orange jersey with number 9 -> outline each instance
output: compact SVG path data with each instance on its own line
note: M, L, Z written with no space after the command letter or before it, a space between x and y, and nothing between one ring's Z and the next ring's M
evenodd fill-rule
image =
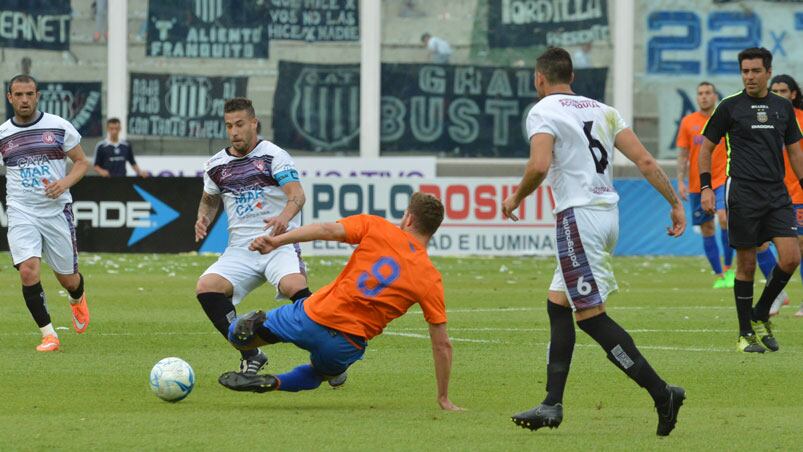
M699 160L699 152L704 139L701 133L709 117L698 111L687 115L681 121L676 142L676 146L680 148L685 148L689 150L689 192L694 193L700 193ZM728 158L724 139L719 142L713 151L711 164L712 188L716 189L724 183L727 177L726 172Z
M412 305L419 303L426 321L433 325L447 322L441 275L431 262L426 250L411 235L381 217L363 214L345 218L338 221L345 229L347 243L358 245L345 267L334 281L313 293L304 303L305 312L316 323L336 330L370 339L380 334L390 321L404 314Z

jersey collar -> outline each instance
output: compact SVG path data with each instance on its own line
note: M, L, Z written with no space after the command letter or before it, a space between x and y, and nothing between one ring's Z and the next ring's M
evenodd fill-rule
M14 120L14 116L11 117L11 122L15 127L22 128L26 128L32 126L36 124L43 118L44 114L43 112L39 111L39 117L35 120L29 123L23 124L19 124Z

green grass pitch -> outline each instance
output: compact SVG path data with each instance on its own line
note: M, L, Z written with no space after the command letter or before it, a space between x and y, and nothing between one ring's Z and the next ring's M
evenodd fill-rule
M448 414L437 409L431 352L425 321L417 308L391 324L384 334L371 342L364 360L353 365L347 385L336 391L325 386L306 393L237 394L217 385L217 375L238 366L238 354L211 328L193 294L197 276L215 259L211 256L83 254L81 262L93 317L86 335L73 333L66 298L50 273L42 274L50 309L62 341L62 352L37 354L38 332L22 300L17 274L6 259L0 268L0 383L0 450L178 450L555 450L800 450L803 407L803 320L792 316L803 294L798 274L788 286L793 301L775 321L781 351L758 356L735 353L735 316L731 290L714 291L704 258L617 258L615 262L620 291L609 299L608 313L629 330L651 364L669 382L686 387L688 396L675 431L667 438L655 437L657 418L648 395L609 363L601 349L580 330L566 393L564 422L559 429L531 432L515 426L508 416L539 403L544 394L546 345L549 333L544 301L555 263L552 259L516 258L435 258L444 277L454 358L450 397L469 411ZM158 400L149 390L146 378L154 362L171 355L186 359L196 371L197 385L189 398L175 405ZM306 353L284 344L264 348L270 357L269 371L283 372L306 360ZM311 288L327 283L342 267L344 258L309 258ZM246 299L239 310L277 307L272 291L263 287Z

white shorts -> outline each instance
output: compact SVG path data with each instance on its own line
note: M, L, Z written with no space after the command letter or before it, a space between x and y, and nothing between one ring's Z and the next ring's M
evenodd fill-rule
M62 213L51 217L39 217L28 214L12 207L8 207L8 239L10 252L15 266L33 257L42 258L56 273L66 275L78 273L78 253L72 204L66 204Z
M278 291L278 284L284 276L297 273L306 274L305 266L301 256L301 251L298 244L289 244L281 247L265 255L240 247L228 247L216 262L209 267L202 275L213 274L220 275L231 283L234 289L232 301L235 306L252 291L267 281L277 288L276 299L287 298Z
M557 266L550 287L550 291L565 292L574 311L586 309L604 303L608 295L618 289L613 273L612 254L618 239L618 208L575 207L564 210L556 215Z

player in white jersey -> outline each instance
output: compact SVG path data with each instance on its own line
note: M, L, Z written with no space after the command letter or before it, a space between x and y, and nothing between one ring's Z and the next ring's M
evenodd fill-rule
M667 234L677 237L686 229L684 209L668 178L615 109L597 101L572 93L570 85L574 77L571 58L563 48L550 48L536 60L535 84L540 100L530 111L526 123L530 146L530 158L517 192L504 200L502 209L505 216L517 222L515 211L523 200L541 184L547 175L555 198L557 258L558 263L548 294L547 310L551 327L547 367L547 397L536 408L514 415L512 419L517 425L534 430L546 426L553 428L559 426L563 416L562 399L575 342L575 331L572 316L573 311L579 327L603 347L610 361L652 395L658 414L657 435L667 436L675 426L679 409L686 397L683 388L669 385L659 377L639 351L630 335L605 313L604 303L608 295L617 288L612 269L612 255L618 235L618 196L612 184L612 162L614 147L636 164L639 170L670 204L672 225Z
M78 261L74 219L72 211L72 199L69 191L88 171L88 162L80 143L80 136L72 124L60 117L38 111L37 106L40 94L35 79L26 75L18 75L10 80L7 99L14 109L14 116L0 126L0 164L6 166L8 241L13 263L20 275L25 302L42 335L42 342L36 349L42 352L57 351L60 346L59 338L52 324L40 278L41 259L50 266L59 282L69 294L73 315L73 327L77 333L83 333L89 324L89 315L82 276L78 271ZM72 159L73 167L67 173L66 157Z
M250 292L266 281L277 288L277 298L284 297L295 300L309 296L304 265L298 245L285 245L266 255L248 250L249 243L270 228L272 234L279 234L299 226L300 213L305 201L305 195L292 159L286 152L272 143L257 139L257 121L251 100L243 98L233 98L224 104L224 119L231 146L219 152L205 163L204 188L195 226L196 242L204 239L222 201L228 221L229 235L228 245L223 255L203 273L196 285L197 297L207 316L222 335L227 338L229 324L235 316L235 306ZM240 372L257 373L267 362L267 358L259 349L242 352Z

